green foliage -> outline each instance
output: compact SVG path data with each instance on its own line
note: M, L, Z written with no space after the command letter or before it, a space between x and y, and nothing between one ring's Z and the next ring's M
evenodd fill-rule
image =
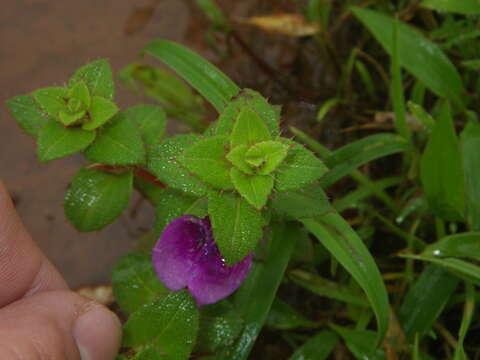
M140 64L134 63L124 68L118 75L124 84L136 93L143 92L160 104L168 116L186 124L194 130L199 132L204 130L207 125L204 118L206 110L202 98L193 92L190 87L177 77L162 69Z
M111 174L93 169L81 169L75 176L65 196L65 215L79 231L96 231L101 229L116 219L128 205L132 189L133 175L131 171L125 173L120 175Z
M289 147L288 154L283 163L277 168L276 175L276 181L275 186L278 191L284 191L298 189L310 184L319 178L327 172L326 166L312 153L301 145L289 140L284 140Z
M130 253L119 260L114 269L112 275L112 284L115 300L125 312L130 313L134 312L141 308L142 306L152 302L161 296L169 292L160 282L153 268L150 253Z
M241 260L247 255L254 250L257 243L262 237L263 233L264 220L261 214L253 208L242 198L233 194L227 193L222 194L212 190L208 195L208 212L212 224L214 236L218 246L228 265L230 266Z
M404 67L438 95L446 97L457 104L462 105L463 101L460 95L464 92L461 78L455 67L438 46L429 40L420 33L409 26L404 24L398 24L398 56L399 64ZM371 32L389 54L393 53L393 32L395 20L388 16L372 10L357 8L353 8L353 12L357 17Z
M36 139L39 159L47 162L82 150L87 160L97 163L79 171L66 193L65 214L80 231L97 231L113 221L128 205L133 185L155 208L156 221L135 246L136 251L122 258L115 268L112 281L117 302L128 317L124 336L125 354L118 359L247 359L258 336L275 339L273 349L292 349L291 359L318 359L331 357L334 346L345 357L377 359L391 358L474 358L476 349L467 330L478 326L475 286L480 284L480 192L478 188L480 136L476 101L480 90L477 4L471 1L373 2L367 4L310 0L299 6L309 24L293 13L262 17L264 27L309 27L317 29L312 39L289 40L288 67L254 38L245 39L214 0L196 1L213 25L205 36L221 63L239 46L257 65L250 70L264 72L256 86L268 85L272 98L286 101L284 124L296 124L288 127L300 143L289 140L287 129L280 129L280 106L271 105L259 92L239 88L215 66L180 45L161 40L150 43L144 51L170 66L185 82L166 70L133 62L118 75L133 91L147 95L162 106L136 105L121 113L113 101L114 87L110 66L104 59L82 66L64 87L49 87L11 98L6 103L11 114L23 130ZM158 279L151 262L151 250L168 222L187 214L211 220L214 238L227 265L232 265L254 252L253 269L244 284L230 299L198 309L187 291L169 292ZM165 137L166 117L180 121L198 133ZM201 95L219 112L214 121ZM252 26L259 18L242 19ZM349 33L352 43L346 43L344 34ZM182 133L185 128L169 127ZM274 36L272 42L285 40Z
M133 165L145 163L145 150L141 135L131 120L122 114L121 113L100 131L95 141L85 152L85 156L91 161L111 165Z
M282 192L276 192L271 202L271 207L280 213L295 219L322 215L331 210L331 207L328 198L319 184L315 183L304 188Z
M203 218L207 213L206 198L196 198L185 194L176 190L168 189L163 191L156 205L155 222L155 234L159 235L167 224L176 218L182 215L194 215Z
M196 0L197 5L200 7L203 12L209 19L212 23L213 28L220 31L227 33L231 31L231 26L228 20L214 0Z
M299 235L300 230L298 225L290 223L291 224L274 224L268 252L263 262L256 263L249 277L236 294L235 299L235 304L244 321L244 325L240 335L235 342L219 355L232 360L244 360L248 358L249 354L262 327L268 316L269 311L274 301L275 295L283 277L294 248L294 241Z
M179 360L183 359L187 359L194 346L194 342L198 329L198 309L196 308L194 299L186 291L174 292L159 298L153 302L145 305L132 314L124 326L123 341L123 346L139 346L152 344L154 348L171 359Z
M331 352L332 352L338 341L338 337L334 333L330 331L323 331L308 339L302 346L298 348L295 352L288 360L323 360L328 358Z
M63 99L65 98L67 92L65 88L61 87L51 87L47 88L39 89L32 93L32 95L35 100L40 106L51 118L56 119L58 116L60 111L66 109L66 105Z
M144 143L150 147L159 142L164 135L166 126L166 116L165 112L161 107L150 105L137 105L127 109L123 112L125 116L131 119L138 128Z
M185 150L180 158L180 162L193 174L207 183L217 188L225 190L229 190L233 188L229 174L230 169L226 157L226 149L228 138L224 136L214 136L205 138L200 140Z
M37 153L39 161L44 162L53 160L67 156L82 150L91 144L95 138L95 133L85 131L81 129L66 128L57 122L50 121L43 126L38 135L37 148Z
M456 257L465 258L473 260L480 260L480 233L476 232L467 232L465 233L460 233L444 237L436 242L426 247L422 253L422 255L428 256L445 257Z
M236 121L239 116L241 111L247 107L254 111L260 117L267 127L271 135L275 137L280 134L279 123L279 114L259 93L249 89L243 89L225 108L220 114L219 118L212 126L210 130L213 134L220 135L229 135L232 131Z
M467 15L476 15L480 14L480 4L475 0L464 0L460 1L454 0L423 0L421 4L422 6L436 10L442 12L446 11L451 12Z
M274 181L272 177L267 175L247 175L232 167L230 174L235 188L239 193L243 197L253 206L258 210L262 209L265 205L267 203L268 197L272 190Z
M238 94L240 90L233 82L214 66L195 53L181 46L170 41L162 40L154 40L145 47L144 52L155 57L164 62L173 69L209 101L215 107L217 111L221 112L232 97Z
M314 327L318 324L309 320L297 311L292 307L283 301L276 298L272 305L265 324L268 328L286 330L302 327Z
M256 168L256 173L260 175L267 175L274 171L283 161L287 155L288 147L287 145L277 141L264 141L252 145L245 154L245 161Z
M48 115L44 114L38 103L36 103L33 97L29 95L18 95L6 101L6 104L12 116L23 130L30 136L37 137L40 130L48 121Z
M234 125L230 138L230 146L232 149L240 145L250 146L262 141L270 140L270 133L265 123L256 112L248 107L244 107L240 112Z
M118 108L114 103L107 99L99 96L93 96L91 100L91 106L88 108L89 120L83 123L82 128L85 130L93 130L105 124L109 120L118 112Z
M480 182L477 180L480 179L480 157L477 155L480 148L480 124L472 119L466 125L461 135L461 144L460 142L463 163L464 167L465 189L466 211L466 219L474 231L480 231Z
M465 203L464 198L464 180L462 160L458 141L453 124L453 121L448 104L443 104L438 120L430 136L424 152L421 159L420 170L421 179L425 193L431 209L436 215L446 220L459 221L463 219Z
M192 134L186 135L178 135L167 139L152 147L148 154L148 161L147 159L148 168L160 181L173 188L194 196L201 196L205 195L207 189L206 185L195 177L191 175L189 171L181 165L178 158L182 155L185 150L199 140L199 136Z
M229 346L239 335L243 327L243 321L238 312L232 304L226 301L221 302L204 307L200 311L200 321L202 329L198 334L197 342L195 350L201 352L215 353L221 349Z
M83 81L87 86L91 95L103 97L109 100L113 99L114 95L114 85L112 72L108 61L104 60L97 60L79 68L69 81L69 87L75 86L78 82Z
M351 143L337 150L328 156L324 158L325 164L331 169L320 181L323 187L327 187L333 184L338 180L360 166L373 160L392 154L409 150L410 147L407 141L401 136L387 133L383 133L366 137Z
M342 337L351 353L358 359L365 359L380 360L385 359L385 354L383 349L379 348L375 349L375 341L377 337L375 333L371 331L365 330L349 329L349 328L331 325L332 329L338 333Z
M386 333L389 321L389 306L387 293L379 271L370 253L358 236L343 218L337 214L333 213L311 219L303 219L302 222L306 227L329 251L336 260L345 268L364 290L376 316L378 325L377 344L381 341Z
M457 279L439 267L434 265L428 265L421 275L411 287L404 300L399 310L399 320L407 338L413 340L417 333L420 338L428 332L436 319L446 304L458 284L458 279Z

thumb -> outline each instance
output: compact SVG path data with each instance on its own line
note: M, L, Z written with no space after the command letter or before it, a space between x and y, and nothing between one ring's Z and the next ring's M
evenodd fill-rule
M116 316L102 305L82 297L72 292L64 291L50 291L27 297L0 309L0 359L20 360L24 359L47 360L113 360L118 350L120 343L120 324Z

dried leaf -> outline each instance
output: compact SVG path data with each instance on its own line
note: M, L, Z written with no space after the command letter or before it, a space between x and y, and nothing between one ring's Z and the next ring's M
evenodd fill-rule
M106 306L112 305L115 300L114 299L111 285L100 285L96 286L88 286L77 289L76 292L80 295L85 297L96 301Z
M275 33L296 37L300 37L313 35L319 31L319 26L315 23L308 23L300 14L278 14L274 15L253 17L245 19L246 18L236 18L235 21L244 24L255 26L265 31Z

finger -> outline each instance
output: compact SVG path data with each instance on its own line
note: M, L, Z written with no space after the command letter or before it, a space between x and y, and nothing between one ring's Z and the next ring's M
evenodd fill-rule
M15 300L27 295L31 295L41 291L47 290L66 289L67 285L59 273L55 270L53 266L45 257L33 241L18 217L11 200L3 184L0 181L0 307L10 303Z
M107 309L99 304L68 291L49 291L24 298L0 310L0 359L19 360L27 359L44 360L112 360L117 353L120 343L121 328L117 317Z

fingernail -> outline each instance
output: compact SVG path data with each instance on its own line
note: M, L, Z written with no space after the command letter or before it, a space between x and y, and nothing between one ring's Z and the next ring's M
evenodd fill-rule
M111 312L105 308L96 305L94 308L82 314L75 322L73 330L73 336L75 340L82 360L109 360L114 358L117 353L120 343L120 332L121 326L117 317Z

